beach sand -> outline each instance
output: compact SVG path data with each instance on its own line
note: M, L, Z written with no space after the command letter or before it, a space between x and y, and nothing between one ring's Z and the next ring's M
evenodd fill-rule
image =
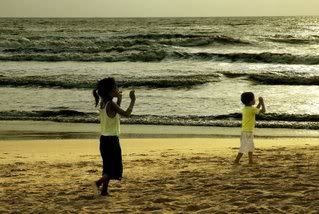
M241 164L237 166L232 163L238 151L239 138L159 138L121 139L124 169L123 181L110 181L110 196L106 197L95 195L91 184L101 175L101 161L98 148L98 139L78 139L6 140L0 141L1 162L0 167L0 213L145 213L161 213L165 212L178 213L187 213L191 212L206 213L319 213L319 138L289 138L258 138L254 141L256 145L255 158L257 165L248 165L247 155L243 157Z

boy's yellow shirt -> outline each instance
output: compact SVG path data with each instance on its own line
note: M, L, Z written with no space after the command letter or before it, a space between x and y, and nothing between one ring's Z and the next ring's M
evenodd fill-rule
M255 127L255 116L257 113L258 115L260 111L261 110L255 107L250 106L246 106L244 107L243 107L241 111L242 111L242 131L247 132L253 132Z

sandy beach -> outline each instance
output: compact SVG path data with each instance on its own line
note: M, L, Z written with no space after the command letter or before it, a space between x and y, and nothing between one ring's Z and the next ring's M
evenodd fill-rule
M101 175L101 160L99 154L97 139L40 139L28 140L20 139L0 141L1 160L0 169L0 195L0 213L152 213L189 213L193 212L200 213L317 213L319 209L319 154L319 138L283 137L264 137L256 138L255 165L248 165L247 155L243 159L241 165L236 166L232 164L238 150L239 139L235 137L168 138L159 137L155 138L125 138L121 140L123 156L124 172L122 182L112 181L110 185L110 197L95 195L91 183Z

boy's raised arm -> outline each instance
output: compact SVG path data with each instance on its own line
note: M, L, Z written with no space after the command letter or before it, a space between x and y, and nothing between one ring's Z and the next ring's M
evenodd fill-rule
M259 102L257 106L258 109L260 109L260 113L265 113L266 111L266 110L263 98L261 97L259 97ZM260 108L261 106L261 110Z

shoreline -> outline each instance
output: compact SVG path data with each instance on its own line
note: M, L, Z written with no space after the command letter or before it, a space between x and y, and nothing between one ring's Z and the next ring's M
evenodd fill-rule
M0 120L0 140L22 140L45 139L94 139L98 138L100 129L99 124L87 123L66 123L47 121L34 121ZM240 135L240 128L236 127L224 127L202 126L183 126L161 125L122 124L121 127L121 138L128 139L133 138L238 138ZM301 129L266 128L256 128L254 134L256 138L319 138L319 130Z

